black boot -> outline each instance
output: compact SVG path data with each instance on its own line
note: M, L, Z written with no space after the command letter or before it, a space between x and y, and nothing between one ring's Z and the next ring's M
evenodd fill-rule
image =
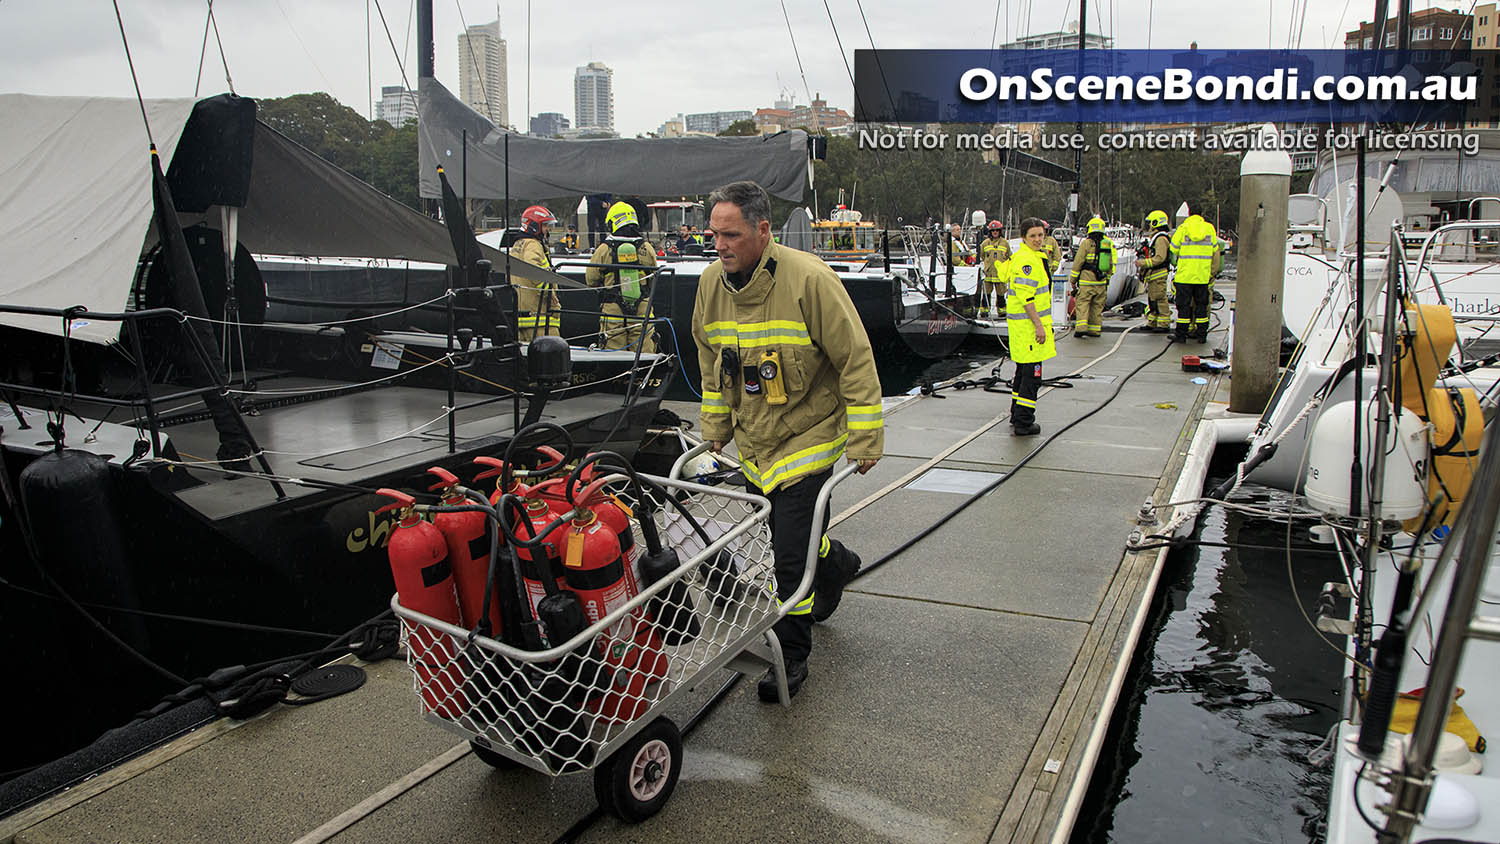
M830 617L839 606L845 586L856 576L862 566L862 561L858 555L835 541L830 539L830 553L820 561L814 585L815 593L811 616L815 622L821 622Z
M1013 427L1013 435L1018 436L1033 436L1039 434L1041 431L1040 425L1034 423L1023 425L1017 425Z
M787 685L789 697L795 697L807 678L808 670L806 660L795 662L786 663ZM758 696L761 701L767 703L778 703L779 699L775 671L771 667L759 682L757 688Z

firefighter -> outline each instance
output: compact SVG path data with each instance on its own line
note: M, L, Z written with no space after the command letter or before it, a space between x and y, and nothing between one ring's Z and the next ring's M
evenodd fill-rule
M518 324L519 341L528 343L537 336L560 336L560 305L552 282L526 278L520 273L512 273L512 282L517 292ZM511 245L509 253L513 258L549 270L553 269L545 246L551 227L557 220L547 208L534 204L521 212L522 233Z
M1107 299L1108 285L1115 261L1115 249L1113 243L1104 233L1104 221L1096 216L1088 220L1085 237L1081 242L1073 260L1070 281L1075 300L1074 317L1075 335L1079 337L1100 337L1102 329L1102 313Z
M1206 343L1209 326L1209 309L1212 281L1221 269L1221 243L1214 227L1199 215L1193 213L1178 227L1171 237L1170 250L1176 264L1174 283L1177 312L1175 341L1186 344L1190 336L1197 343Z
M1149 232L1142 256L1135 262L1147 286L1147 331L1158 333L1167 333L1171 331L1172 321L1171 309L1167 299L1168 276L1171 251L1170 247L1169 220L1164 211L1156 210L1147 215L1146 221Z
M561 236L558 244L561 252L566 253L572 253L578 251L578 235L576 225L569 224L566 233Z
M699 278L692 323L703 378L702 431L716 453L731 439L737 443L749 491L769 498L778 605L793 596L804 576L808 543L815 527L822 536L812 593L786 611L774 627L785 659L789 691L795 695L807 678L812 622L826 619L838 605L845 585L859 571L859 556L825 535L828 513L820 526L812 524L816 497L842 456L866 473L883 455L883 424L880 387L871 346L852 302L835 273L816 256L772 242L769 197L759 185L743 180L723 186L709 195L710 221L718 257ZM777 701L775 671L768 671L757 687L761 701Z
M585 273L586 284L601 289L600 331L605 349L635 349L639 342L643 353L655 353L656 346L647 321L652 317L651 301L654 285L655 247L642 236L634 208L624 201L614 203L607 213L606 223L612 233L595 249ZM627 269L622 265L637 264L641 269ZM602 268L606 264L623 266L616 268Z
M1027 218L1021 223L1022 241L1006 266L1007 293L1006 298L1008 338L1010 355L1016 366L1012 387L1011 422L1014 436L1031 436L1040 433L1040 427L1035 421L1036 401L1041 380L1042 362L1056 355L1051 316L1052 293L1050 272L1044 253L1046 230L1044 222L1036 218Z
M1062 249L1058 241L1050 232L1051 224L1046 221L1042 221L1046 233L1043 242L1044 256L1047 260L1047 270L1049 280L1059 267L1062 259Z
M987 226L985 240L980 244L979 251L982 263L984 284L984 294L989 303L989 316L993 319L999 319L1000 304L1004 286L1003 269L1010 256L1009 242L1003 237L1003 224L998 220L991 220Z

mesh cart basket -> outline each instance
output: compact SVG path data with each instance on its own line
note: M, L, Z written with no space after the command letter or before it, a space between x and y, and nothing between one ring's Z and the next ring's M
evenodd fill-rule
M423 716L470 739L476 756L497 767L524 766L552 776L594 770L595 794L603 808L628 821L639 821L657 812L671 795L680 771L681 739L677 726L659 713L670 701L722 667L756 675L771 667L781 682L782 702L786 703L784 663L772 627L782 612L774 597L775 577L766 499L732 488L643 475L680 503L681 509L659 501L653 515L664 545L676 549L682 565L600 619L569 640L544 650L522 650L401 606L398 595L391 598ZM637 502L624 475L608 488L633 513ZM807 572L793 606L810 590L816 559L815 537ZM826 484L818 501L820 518L832 487L852 470L851 466ZM631 520L638 550L644 548L639 526ZM672 474L683 472L682 460Z

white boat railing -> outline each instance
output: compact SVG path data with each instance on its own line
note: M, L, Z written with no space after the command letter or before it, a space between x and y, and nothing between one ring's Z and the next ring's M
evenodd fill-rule
M1500 229L1500 220L1475 221L1468 220L1447 223L1434 230L1423 242L1419 253L1415 276L1421 278L1424 270L1428 269L1428 257L1433 245L1444 239L1444 235L1454 232L1469 232ZM1448 304L1435 273L1430 273L1440 304ZM1441 246L1433 257L1451 260L1448 256L1444 256ZM1495 244L1498 254L1500 254L1500 244ZM1472 252L1473 246L1471 241L1468 247Z

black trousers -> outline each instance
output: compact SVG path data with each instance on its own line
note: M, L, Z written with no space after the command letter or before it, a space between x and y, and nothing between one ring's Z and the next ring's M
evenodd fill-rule
M818 493L833 473L831 468L817 474L805 477L790 487L779 487L768 494L748 483L747 491L767 497L771 504L770 524L777 586L776 598L783 602L792 597L804 576L808 543L813 527L814 510ZM781 645L785 662L792 663L806 660L811 650L813 621L810 609L820 584L845 583L854 574L855 556L838 542L829 539L814 576L813 590L799 608L794 608L779 620L773 628ZM826 532L831 513L825 512L819 530L820 535Z
M1209 321L1210 284L1205 283L1197 284L1175 284L1175 295L1177 315L1175 332L1178 340L1186 340L1189 335L1196 337L1207 337Z
M1025 427L1035 423L1035 413L1037 397L1042 377L1042 362L1025 363L1017 362L1012 384L1011 423L1013 427Z

